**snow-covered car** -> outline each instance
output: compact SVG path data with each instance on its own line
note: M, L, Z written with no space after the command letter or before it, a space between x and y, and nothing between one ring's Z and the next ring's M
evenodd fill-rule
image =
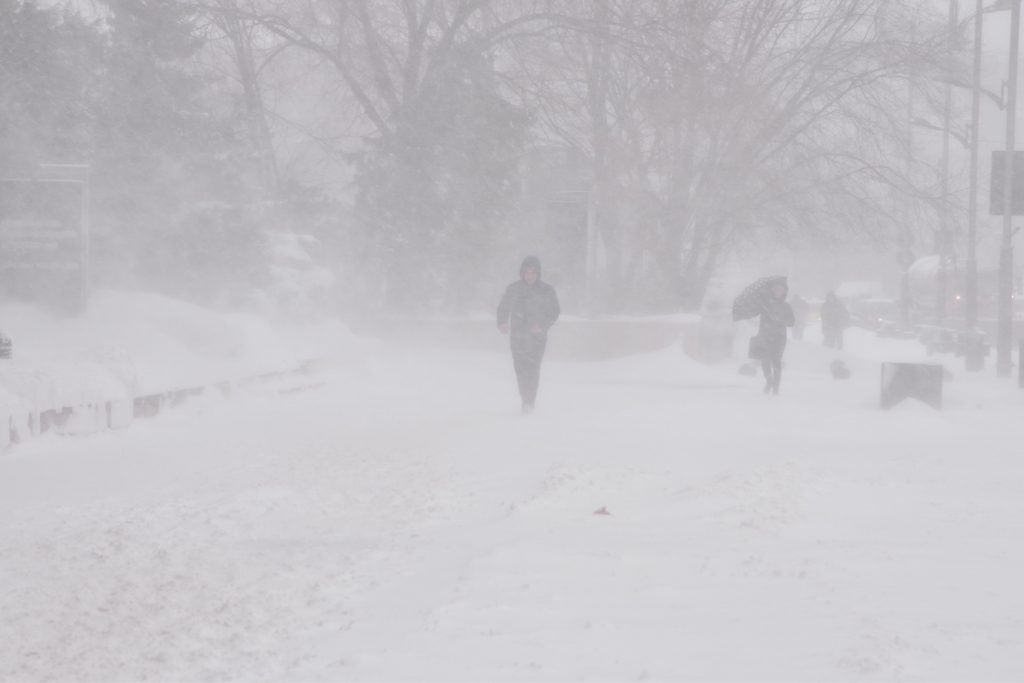
M856 298L846 302L847 307L850 314L850 324L874 331L878 331L887 325L899 320L900 316L900 306L898 301L886 298Z

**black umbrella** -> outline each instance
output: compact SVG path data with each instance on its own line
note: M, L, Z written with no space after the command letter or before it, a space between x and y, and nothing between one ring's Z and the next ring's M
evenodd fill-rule
M762 311L764 302L767 298L773 285L780 284L788 290L786 276L770 276L760 278L746 287L733 301L732 310L732 316L734 321L757 317Z

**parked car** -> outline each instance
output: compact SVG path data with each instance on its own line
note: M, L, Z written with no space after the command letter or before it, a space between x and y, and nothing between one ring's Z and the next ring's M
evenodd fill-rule
M900 306L898 301L886 298L856 298L846 302L847 307L850 314L850 324L874 331L882 330L900 319Z

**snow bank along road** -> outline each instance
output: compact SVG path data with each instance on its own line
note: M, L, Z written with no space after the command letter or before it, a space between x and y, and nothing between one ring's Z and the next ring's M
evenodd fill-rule
M0 458L0 680L556 680L723 679L780 680L1024 680L1024 479L1021 393L982 377L949 384L942 413L910 402L886 413L877 409L876 373L860 370L845 384L800 367L798 345L778 399L760 395L758 381L690 363L677 350L606 363L547 364L536 416L520 416L508 357L363 347L332 371L325 386L305 393L197 401L125 431L72 439L44 437Z

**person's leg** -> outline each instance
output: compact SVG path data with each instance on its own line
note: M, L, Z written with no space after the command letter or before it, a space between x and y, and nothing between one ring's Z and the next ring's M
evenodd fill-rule
M761 361L762 372L765 378L765 385L764 392L767 393L770 391L773 384L773 366L770 357L766 355Z
M527 356L526 376L526 390L523 396L524 404L528 405L531 410L535 403L539 385L540 370L546 345L546 341L535 344Z
M530 392L530 363L528 354L521 352L513 352L513 364L516 376L519 393L524 407L529 402L527 398Z
M786 340L783 338L775 349L772 357L773 369L773 381L772 392L778 395L781 378L782 360L786 347Z

